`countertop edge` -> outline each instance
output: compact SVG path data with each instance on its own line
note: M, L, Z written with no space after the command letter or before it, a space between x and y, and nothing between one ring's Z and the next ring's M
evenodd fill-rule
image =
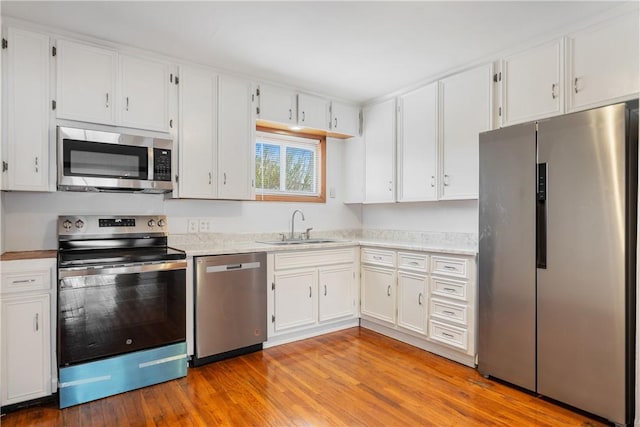
M13 251L5 252L0 255L0 261L32 260L39 259L57 258L57 250L35 250L33 251Z

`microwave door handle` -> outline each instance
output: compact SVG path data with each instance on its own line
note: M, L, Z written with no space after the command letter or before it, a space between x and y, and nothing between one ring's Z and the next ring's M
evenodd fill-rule
M149 146L151 147L148 147L148 160L149 158L148 167L148 171L147 178L150 182L154 180L154 168L155 164L154 155L154 151L153 146Z

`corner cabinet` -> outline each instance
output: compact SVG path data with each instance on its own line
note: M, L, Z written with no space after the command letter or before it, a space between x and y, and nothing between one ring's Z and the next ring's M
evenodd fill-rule
M568 36L567 42L568 112L578 111L636 97L640 89L639 42L638 9L628 14L584 29Z
M487 64L446 78L439 81L440 111L440 131L439 135L441 155L440 174L440 199L477 199L478 195L479 163L479 133L492 129L492 107L493 97L492 92L493 64Z
M363 247L361 251L361 326L470 366L475 366L476 346L476 318L475 301L476 289L475 256Z
M364 122L364 129L363 133L364 145L364 203L383 203L395 201L395 139L396 103L394 98L380 103L368 106L363 110Z
M285 252L268 255L268 288L270 295L268 299L268 340L265 346L271 346L358 325L356 265L357 265L357 247L346 248Z
M55 328L55 281L56 259L46 259L10 261L2 261L0 304L1 308L0 347L1 351L0 366L0 381L2 385L0 395L0 405L6 406L51 395L57 382L55 354L55 335L51 333Z
M50 185L49 166L49 130L51 105L50 98L50 38L46 35L22 30L9 27L6 32L7 48L3 50L2 63L5 74L4 116L6 125L3 136L2 189L7 190L34 191L50 191L55 189Z

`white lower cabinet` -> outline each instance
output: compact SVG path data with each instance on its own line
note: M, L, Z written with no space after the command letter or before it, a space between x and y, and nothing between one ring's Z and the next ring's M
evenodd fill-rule
M426 335L427 331L427 293L428 279L426 275L416 274L400 271L398 274L398 326Z
M269 290L271 294L268 300L268 315L270 324L266 346L274 345L347 327L358 326L356 298L358 281L355 274L357 262L357 247L304 251L297 251L269 254L268 261Z
M315 324L317 316L316 311L318 273L316 269L303 269L284 272L277 272L274 276L274 306L275 312L272 318L275 331L281 331L300 327Z
M55 337L51 332L55 327L55 294L51 291L55 276L56 259L41 259L36 260L2 261L0 309L1 313L0 344L1 349L0 364L0 406L6 406L50 395L56 381L55 368Z
M361 326L368 328L470 366L475 366L475 257L468 255L457 255L373 248L364 247L361 251Z
M391 325L395 325L396 301L396 272L392 269L367 265L363 265L361 276L361 311L362 315L369 316Z

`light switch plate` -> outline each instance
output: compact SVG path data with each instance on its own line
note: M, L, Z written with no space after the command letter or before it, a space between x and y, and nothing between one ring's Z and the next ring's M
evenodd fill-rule
M197 233L199 229L199 220L197 219L188 219L188 233Z

